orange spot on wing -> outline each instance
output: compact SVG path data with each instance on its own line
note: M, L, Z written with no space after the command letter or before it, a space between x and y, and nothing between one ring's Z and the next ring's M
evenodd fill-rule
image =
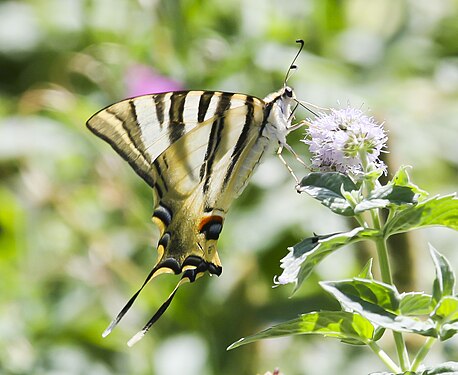
M211 222L214 222L221 223L222 225L223 219L221 216L214 215L212 216L208 216L203 218L200 222L198 228L199 232L201 232L205 225Z

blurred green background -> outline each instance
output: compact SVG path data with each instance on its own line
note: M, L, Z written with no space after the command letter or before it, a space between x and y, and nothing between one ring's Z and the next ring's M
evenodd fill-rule
M302 38L307 46L296 63L300 67L289 81L300 99L325 107L348 105L366 109L389 129L391 172L402 164L413 165L413 181L433 194L457 191L458 167L458 0L346 0L237 1L167 0L25 0L0 2L0 374L170 374L262 374L277 367L285 374L364 374L384 368L365 348L347 346L330 339L303 337L268 340L227 352L226 347L238 339L303 312L336 307L317 285L318 280L354 276L372 249L344 249L325 261L292 299L290 286L272 289L272 278L280 273L279 262L288 247L314 232L322 234L348 229L349 223L334 215L308 197L295 193L294 183L279 160L272 155L261 165L244 194L235 202L225 224L219 246L224 272L220 278L205 277L181 289L169 310L144 339L131 349L125 342L142 327L177 282L173 276L163 276L147 287L122 323L104 340L100 334L142 282L154 263L158 232L150 221L153 203L148 187L109 146L88 132L84 122L98 109L131 95L173 88L223 90L248 93L261 97L283 86L284 75L297 49L295 39ZM428 240L458 268L457 235L443 228L415 232L399 260L408 259L399 273L409 275L406 285L429 291L434 273L427 251ZM458 359L458 340L449 340L426 359L429 364ZM306 158L306 147L298 141L304 132L300 131L290 137L294 149ZM307 173L294 160L288 159L299 176ZM299 111L298 119L310 115Z

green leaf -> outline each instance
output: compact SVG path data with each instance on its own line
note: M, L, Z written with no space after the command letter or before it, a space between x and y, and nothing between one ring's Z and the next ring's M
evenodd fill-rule
M353 310L350 306L356 302L361 303L368 303L371 305L375 305L379 308L394 314L398 311L400 299L397 291L393 286L374 280L355 278L353 279L337 281L326 281L320 282L320 285L331 294L346 308Z
M455 277L453 270L450 265L447 259L441 254L431 245L429 245L430 249L430 253L434 263L436 275L436 277L433 283L433 299L435 303L439 302L443 296L449 296L454 295Z
M400 300L399 309L401 314L409 316L428 315L433 311L432 296L421 292L410 292L408 293L404 293L400 296Z
M343 246L377 236L380 232L372 229L356 228L349 232L340 233L322 236L316 236L308 238L293 247L288 248L289 252L281 261L281 267L285 271L275 280L276 284L296 283L295 292L310 274L315 266L330 254Z
M458 319L458 296L445 296L439 303L433 313L432 317L436 320L440 320L457 321Z
M372 280L373 278L372 272L373 258L370 258L358 275L357 277L360 278L364 279L368 279Z
M384 236L388 237L394 234L399 233L418 228L432 226L445 226L458 231L458 201L455 194L444 196L437 196L422 202L416 205L395 213L391 219L386 224L384 228Z
M416 185L411 182L410 177L407 172L407 169L412 167L408 166L401 166L396 173L390 183L394 185L403 186L410 188L419 198L421 200L427 196L428 194L427 192L421 189Z
M341 193L341 189L348 192L359 189L348 176L338 172L329 172L325 173L313 172L303 178L297 189L298 192L305 192L322 203L322 204L331 209L335 213L346 216L354 216L353 208Z
M376 208L384 208L393 205L397 206L416 203L415 195L414 191L410 188L405 186L400 186L388 184L389 185L382 186L373 190L367 198L358 203L354 209L354 212L357 214L362 212L368 210Z
M458 331L458 296L446 296L441 299L436 308L432 314L432 319L440 324L440 336L441 340L445 340L455 335Z
M228 350L263 339L302 334L309 334L322 335L326 337L332 337L344 340L355 340L360 343L366 343L371 341L374 331L373 325L366 319L358 314L341 311L322 311L304 314L297 318L271 327L256 334L239 340L228 347Z
M386 329L383 327L377 327L375 331L373 336L373 340L374 342L380 340L383 335Z
M454 362L446 362L446 363L432 367L426 369L420 372L414 372L408 371L396 374L389 372L382 372L372 373L369 375L454 375L458 374L458 363Z
M433 367L431 367L423 371L420 375L456 375L458 372L458 363L456 362L447 362Z
M417 333L426 336L431 336L436 337L437 333L431 321L423 321L417 318L401 315L399 309L400 297L397 291L393 286L373 280L362 279L354 278L356 279L331 282L329 281L320 283L323 288L335 297L346 311L353 311L363 316L376 325L393 330L397 332L408 332Z

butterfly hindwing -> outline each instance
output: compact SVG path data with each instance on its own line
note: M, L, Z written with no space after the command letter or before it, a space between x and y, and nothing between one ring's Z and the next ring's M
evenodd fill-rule
M158 223L163 229L160 234L170 239L161 260L166 261L171 258L176 259L181 266L188 256L199 257L217 267L221 266L216 251L217 229L221 230L224 217L230 205L237 194L233 180L246 181L253 168L240 169L240 161L245 160L238 156L238 145L246 138L247 145L257 140L262 119L262 109L260 101L256 111L257 117L247 121L247 116L252 116L255 111L253 102L244 95L222 94L216 111L217 115L207 120L173 143L157 160L161 165L169 165L162 177L168 188L167 192L161 199L159 207L167 207L171 219L169 223ZM227 175L237 171L231 180L232 185L228 183ZM210 238L206 238L206 231L210 230Z

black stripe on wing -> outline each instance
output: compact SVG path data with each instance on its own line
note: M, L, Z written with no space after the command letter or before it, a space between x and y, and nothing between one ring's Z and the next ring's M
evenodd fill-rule
M151 169L145 169L140 167L134 158L130 157L130 153L126 149L121 146L121 143L117 142L117 138L110 137L110 136L98 130L97 128L90 125L89 120L87 123L88 128L96 135L105 141L120 155L129 163L134 170L149 186L154 188L155 184L155 179L151 173ZM123 128L126 132L130 142L143 157L148 160L145 154L136 146L134 141L128 129L125 124L126 122L117 114L113 112L106 108L107 113L112 115L122 123ZM128 147L132 147L130 144Z
M204 122L205 116L207 113L210 102L215 93L210 91L207 91L202 94L199 101L198 112L197 121L200 123Z
M186 97L187 93L180 92L176 92L171 95L170 99L169 122L169 134L170 144L174 143L184 135L184 129L185 125L183 119L183 114Z
M205 194L208 190L209 184L211 177L212 169L217 151L220 144L223 129L225 123L224 112L230 108L233 94L223 93L220 97L217 108L214 115L215 119L213 123L208 142L207 149L202 166L201 165L200 175L201 181L205 179L203 187L203 191Z
M165 105L164 102L164 98L165 94L157 94L152 96L155 104L156 110L156 115L158 123L159 123L160 129L162 129L164 124L164 110Z
M223 187L227 186L228 182L232 175L235 166L239 160L244 150L247 145L248 140L248 136L253 125L254 119L254 102L253 97L248 96L246 100L247 109L244 126L235 146L231 156L231 160L224 179L223 183Z

